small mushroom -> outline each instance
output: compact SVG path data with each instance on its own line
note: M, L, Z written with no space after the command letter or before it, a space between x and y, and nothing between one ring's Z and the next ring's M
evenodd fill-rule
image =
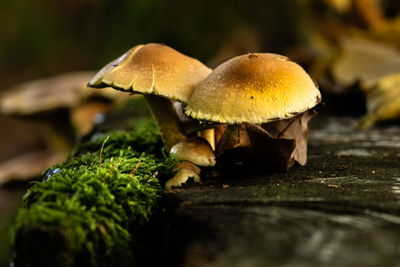
M174 176L166 182L165 187L166 191L172 189L172 187L179 187L183 185L185 183L191 178L193 178L193 181L199 183L201 182L199 174L200 174L201 169L194 164L190 162L186 161L183 161L174 166L174 168L173 172L175 172Z
M265 53L252 53L236 57L220 65L212 71L210 75L201 82L193 94L185 110L186 114L192 118L213 123L228 124L227 128L216 146L216 155L220 156L225 150L238 147L247 147L258 159L262 159L260 152L269 153L268 148L258 142L269 139L268 144L272 139L281 140L277 143L285 143L283 147L279 146L274 148L275 153L281 153L283 149L291 149L283 154L290 155L285 159L289 162L283 166L288 166L294 162L293 158L297 157L296 161L305 162L301 157L306 157L307 123L310 116L303 115L320 102L321 96L319 91L312 79L300 66L281 55ZM263 127L252 127L251 124L257 124ZM287 139L292 141L288 144L283 141ZM272 124L276 121L283 122L278 124ZM265 136L269 138L259 138Z
M208 141L201 137L193 137L189 139L181 142L177 144L172 147L170 153L174 155L177 159L182 160L185 164L178 163L175 168L183 167L175 176L166 182L165 188L170 190L171 185L176 186L180 186L187 181L189 177L194 177L194 182L202 182L199 176L200 170L196 165L201 166L213 166L216 164L215 155ZM186 167L190 163L190 167Z
M168 152L173 145L187 139L184 133L172 101L179 101L187 104L196 85L212 71L196 59L186 56L167 46L160 44L151 43L144 45L139 45L134 47L117 59L109 63L95 75L88 85L91 87L101 88L109 86L125 92L143 94L148 104L160 130L161 137Z
M176 158L180 160L185 160L193 163L199 166L214 166L216 162L214 153L209 143L204 138L200 137L194 137L187 140L181 142L172 147L170 153L175 155Z

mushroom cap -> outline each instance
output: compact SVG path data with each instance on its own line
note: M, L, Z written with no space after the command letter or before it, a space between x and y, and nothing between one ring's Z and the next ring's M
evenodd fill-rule
M151 43L144 45L137 45L120 57L108 64L99 71L89 83L88 86L93 87L105 87L110 86L119 90L135 93L160 95L173 100L177 100L186 103L188 102L195 88L212 70L196 59L184 55L166 45Z
M201 82L193 94L185 111L187 115L196 119L221 123L236 124L243 122L255 123L259 124L275 120L290 118L311 108L318 104L321 98L320 93L316 85L302 67L283 56L277 54L263 53L252 53L233 58L220 65L212 71L210 75Z
M175 155L176 159L188 161L200 166L213 166L216 164L215 155L209 143L204 138L200 137L196 137L180 142L172 147L170 153Z
M117 101L127 98L124 94L110 89L100 91L91 89L86 86L87 80L94 76L94 72L90 71L76 72L66 73L51 77L42 79L38 79L20 84L7 89L0 96L0 113L16 115L29 115L53 110L61 108L73 108L80 105L86 101L91 97L96 96Z

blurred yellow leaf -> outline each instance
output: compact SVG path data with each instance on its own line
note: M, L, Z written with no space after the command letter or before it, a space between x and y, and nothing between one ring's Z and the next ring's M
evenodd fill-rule
M377 121L394 119L400 117L400 71L399 73L388 75L381 78L377 81L376 85L369 89L368 90L366 107L367 105L367 114L359 123L358 127L362 129L368 129L374 125Z
M332 73L334 80L343 86L350 86L356 82L360 82L363 88L369 88L377 82L377 80L384 76L395 73L400 72L400 55L399 51L392 47L387 45L362 39L349 38L343 40L341 44L342 49L342 53L334 63L332 67Z
M337 10L337 11L341 13L345 13L349 11L352 5L351 0L325 0L326 3L330 6Z

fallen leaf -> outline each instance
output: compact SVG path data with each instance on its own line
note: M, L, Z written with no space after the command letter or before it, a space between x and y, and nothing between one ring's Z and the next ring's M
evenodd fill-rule
M293 158L301 165L305 165L307 160L307 151L308 129L308 122L317 114L314 110L309 110L294 118L290 119L272 122L264 125L262 127L269 132L273 133L273 137L278 138L294 139L296 142L296 146L292 154Z
M305 165L307 160L308 121L317 114L313 111L307 111L294 118L271 122L261 125L262 126L249 123L243 123L239 125L229 125L222 136L216 147L216 156L223 159L228 158L228 160L250 162L278 169L283 169L287 170L297 162L301 165Z
M249 137L246 130L246 126L245 123L243 123L239 125L229 125L222 135L216 147L216 151L215 153L217 157L221 156L224 153L228 150L229 150L240 147L242 148L246 148L246 149L250 147L250 142Z

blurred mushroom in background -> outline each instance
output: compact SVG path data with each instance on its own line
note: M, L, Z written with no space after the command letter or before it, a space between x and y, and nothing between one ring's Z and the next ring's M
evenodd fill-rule
M0 109L3 128L1 141L3 149L0 164L0 184L13 180L34 178L39 176L47 168L64 161L79 136L83 136L89 133L95 124L96 116L109 110L115 103L123 101L127 96L112 90L96 91L86 86L87 80L94 75L94 72L88 71L62 74L54 77L36 80L24 83L5 90L0 97Z
M183 161L176 166L175 167L175 173L173 177L166 182L165 189L170 189L174 186L180 186L186 182L187 182L188 178L193 178L194 182L202 182L199 175L201 170L198 166L206 167L210 166L214 166L216 163L215 155L211 146L204 138L200 137L194 137L178 143L172 147L170 152L178 159Z

